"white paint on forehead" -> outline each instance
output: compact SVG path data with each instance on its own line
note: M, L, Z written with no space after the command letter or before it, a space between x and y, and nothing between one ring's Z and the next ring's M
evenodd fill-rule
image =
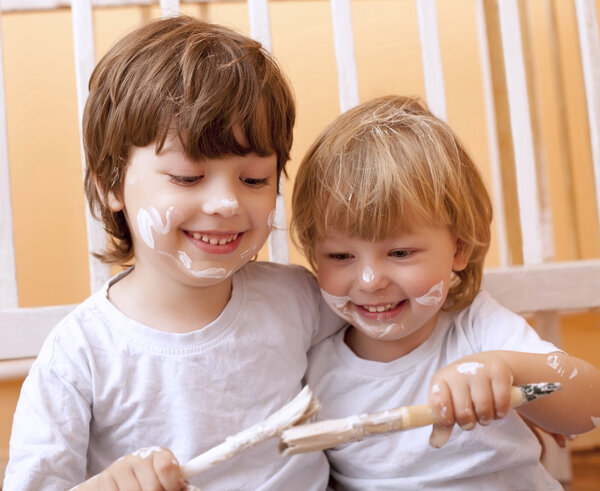
M154 249L154 243L153 230L163 235L169 233L171 226L171 216L174 210L173 207L168 208L166 212L166 219L164 223L157 209L150 205L148 208L141 208L138 210L137 217L138 228L143 241L151 248Z
M485 366L481 363L477 362L465 362L457 366L457 372L458 372L462 374L476 374L480 369L484 367Z
M422 296L415 299L416 302L422 305L429 306L437 305L442 301L443 295L444 284L443 280L432 287L426 294Z
M371 283L374 279L374 272L372 268L368 266L366 266L363 271L362 276L362 278L363 282L368 283L366 284Z

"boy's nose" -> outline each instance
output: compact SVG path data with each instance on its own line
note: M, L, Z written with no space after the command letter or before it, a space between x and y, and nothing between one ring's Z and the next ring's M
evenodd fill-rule
M386 287L389 282L384 271L373 265L366 265L360 267L358 271L358 284L363 291L372 292Z
M218 214L224 217L230 217L236 215L239 209L239 203L236 197L232 193L227 195L212 195L205 201L202 208L204 213L212 215L213 214Z

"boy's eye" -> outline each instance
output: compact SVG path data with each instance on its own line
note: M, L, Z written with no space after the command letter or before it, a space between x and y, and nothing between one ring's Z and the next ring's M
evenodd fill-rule
M413 252L414 251L403 249L400 249L396 250L392 250L389 254L391 257L399 259L403 259L409 257Z
M241 178L242 182L251 187L260 187L266 185L268 182L268 178L251 178L247 177L249 178Z
M351 258L352 256L351 254L347 253L331 253L326 256L330 259L338 261L343 261Z
M179 176L171 175L169 176L171 180L173 183L184 186L190 186L195 184L200 181L203 177L204 176Z

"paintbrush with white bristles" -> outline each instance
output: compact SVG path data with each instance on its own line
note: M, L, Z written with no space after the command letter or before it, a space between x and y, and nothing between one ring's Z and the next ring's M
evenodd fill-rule
M315 423L293 426L282 432L281 437L280 451L285 455L290 455L330 448L349 441L358 441L366 436L404 430L434 424L439 427L436 423L428 405L420 405L401 407L381 412L359 415L338 419L323 420ZM551 394L560 389L561 385L557 383L534 383L511 387L511 407L516 407L534 400ZM442 440L449 438L449 430L445 437L441 436Z
M227 438L221 443L189 461L181 467L184 478L188 479L231 458L245 450L256 445L261 442L273 437L279 436L284 429L307 420L318 411L320 405L309 387L305 386L290 402L261 422L256 424L249 428Z

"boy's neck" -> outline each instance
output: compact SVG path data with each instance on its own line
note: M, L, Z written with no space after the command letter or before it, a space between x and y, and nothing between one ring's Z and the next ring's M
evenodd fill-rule
M385 362L390 362L406 355L427 341L435 329L439 315L438 312L430 321L415 332L403 338L396 340L383 340L370 337L360 330L351 325L346 331L344 339L345 344L360 358L372 361Z
M183 333L201 329L215 320L221 313L227 304L231 295L232 279L228 278L214 285L203 287L187 286L175 281L171 282L166 279L160 286L144 278L143 270L134 268L130 273L109 288L108 295L109 300L123 313L134 320L154 329L167 332Z

